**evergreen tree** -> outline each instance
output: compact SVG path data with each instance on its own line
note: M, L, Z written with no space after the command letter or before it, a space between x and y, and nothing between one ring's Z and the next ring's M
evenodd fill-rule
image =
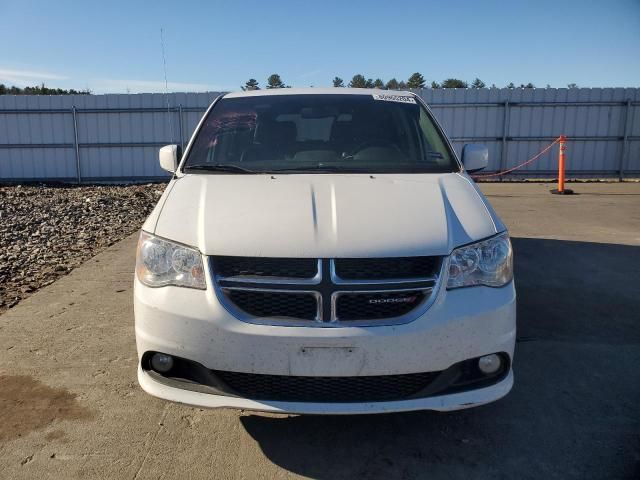
M410 76L407 82L407 87L412 89L423 88L425 87L425 80L421 73L416 72Z
M575 83L569 83L567 86L567 88L571 88L570 89L574 88L578 88L578 85Z
M360 74L355 74L349 84L350 89L351 88L367 88L367 81L364 76Z
M268 77L267 84L267 89L286 88L286 86L282 81L279 75L277 74L273 74Z
M373 82L373 88L380 89L384 89L385 87L385 85L383 81L379 78Z
M241 86L241 89L244 91L259 90L259 82L252 78L246 82L245 86Z
M43 82L41 85L37 86L20 88L15 86L8 87L4 84L0 84L0 95L8 95L6 94L15 95L67 95L71 94L86 95L91 94L91 90L79 90L71 89L67 90L59 88L47 88Z
M373 88L374 84L374 83L373 79L370 78L366 80L365 88Z
M344 82L341 78L336 76L333 80L333 87L344 87Z
M510 82L507 86L506 88L513 89L515 88L515 84L514 86L513 82Z
M387 82L386 85L386 89L391 90L397 90L399 87L398 81L394 78L393 78Z
M477 78L474 78L476 79L472 82L471 87L475 89L485 88L486 86L486 85L481 79Z
M398 85L398 89L401 90L406 90L407 88L407 83L403 82L405 81L400 81Z
M441 85L438 83L434 81L432 81L431 84L431 88L433 89L437 89L441 88Z
M453 78L447 78L449 79L445 79L442 83L442 88L468 88L468 83L461 80Z

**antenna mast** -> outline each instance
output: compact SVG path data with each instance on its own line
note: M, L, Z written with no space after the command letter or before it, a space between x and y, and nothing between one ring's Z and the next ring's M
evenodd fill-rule
M171 136L171 142L174 143L174 135L173 124L169 99L168 92L167 70L166 63L165 47L164 40L163 29L161 26L160 30L161 48L162 54L164 75L165 91L164 90L167 107L167 112L169 120L169 124Z

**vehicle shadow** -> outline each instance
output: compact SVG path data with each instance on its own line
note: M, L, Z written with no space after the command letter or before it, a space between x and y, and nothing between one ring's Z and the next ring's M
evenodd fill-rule
M515 387L508 396L495 403L473 409L447 413L427 412L358 416L298 416L278 417L256 414L241 416L241 423L270 461L293 473L318 479L359 478L633 478L640 472L640 379L637 370L640 360L640 247L516 237L514 243L518 306L518 342L515 359Z

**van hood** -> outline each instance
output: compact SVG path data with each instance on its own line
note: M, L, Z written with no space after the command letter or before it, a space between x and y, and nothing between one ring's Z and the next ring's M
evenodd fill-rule
M487 237L505 229L474 183L464 174L451 173L447 174L390 174L378 175L344 174L273 175L189 174L173 181L158 215L144 228L159 236L198 248L204 255L214 255L315 258L358 257L382 257L447 255L455 247Z

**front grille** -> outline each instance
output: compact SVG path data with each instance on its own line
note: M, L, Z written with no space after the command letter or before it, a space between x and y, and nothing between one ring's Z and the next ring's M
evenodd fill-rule
M218 256L213 258L216 273L223 277L229 277L244 276L293 278L300 279L311 278L315 276L317 272L317 259L295 258L278 258L246 257Z
M267 317L283 317L310 320L315 320L317 315L318 309L316 298L313 294L307 293L298 293L231 289L225 289L224 293L229 299L233 303L244 312L254 317L260 318Z
M310 321L317 322L318 326L339 326L340 321L349 321L349 325L375 325L382 321L393 323L406 323L417 317L412 312L428 308L438 287L442 257L423 257L332 259L268 258L217 256L209 258L218 296L225 307L239 319L249 322L258 318L262 324L267 318L269 324L296 325L308 326Z
M214 373L220 378L231 388L243 397L258 400L302 402L366 402L402 400L416 394L428 386L440 372L394 375L350 377L315 377L270 375L215 371Z
M438 257L430 257L422 256L420 257L378 258L348 258L335 260L335 271L338 277L344 280L384 280L405 279L428 278L435 275L439 266L439 261Z
M335 311L335 315L339 320L380 319L385 319L403 316L410 312L424 300L428 296L428 291L418 290L413 291L395 292L369 292L343 293L339 294L336 300Z

